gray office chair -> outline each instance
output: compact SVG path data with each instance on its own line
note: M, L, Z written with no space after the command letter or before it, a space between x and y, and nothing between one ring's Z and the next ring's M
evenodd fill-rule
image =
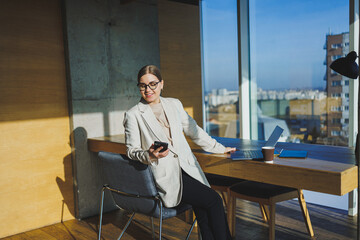
M168 208L164 207L157 191L151 170L148 166L137 161L130 160L126 157L119 154L104 152L99 152L99 158L101 162L101 166L106 184L102 187L98 239L101 240L101 235L104 195L105 190L109 190L117 206L125 210L132 212L131 216L117 240L121 239L121 238L134 217L135 213L140 213L152 217L159 218L159 239L161 239L162 231L162 223L163 219L171 218L191 208L191 206L186 204L180 204L179 206L172 208ZM195 219L187 235L186 239L189 238L197 219ZM153 222L152 225L153 238L155 238Z

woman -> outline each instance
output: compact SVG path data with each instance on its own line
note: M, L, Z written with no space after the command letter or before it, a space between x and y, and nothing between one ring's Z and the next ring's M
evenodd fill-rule
M212 138L202 129L196 123L185 111L180 101L173 98L164 98L160 96L164 83L159 69L153 65L147 65L140 69L138 76L138 85L142 98L138 104L125 113L124 123L128 158L150 165L161 199L166 207L173 207L182 202L192 205L199 224L201 233L204 240L211 239L231 239L221 197L211 188L202 170L185 138L184 133L205 151L216 153L224 153L236 150L225 147ZM163 147L155 149L154 141L168 142L168 150L161 151Z

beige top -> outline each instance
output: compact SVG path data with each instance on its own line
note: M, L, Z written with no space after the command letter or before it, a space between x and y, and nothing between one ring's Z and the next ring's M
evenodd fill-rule
M150 104L150 106L156 118L162 127L168 139L170 144L172 145L172 141L170 127L169 123L164 111L163 107L161 103L156 103L158 104Z

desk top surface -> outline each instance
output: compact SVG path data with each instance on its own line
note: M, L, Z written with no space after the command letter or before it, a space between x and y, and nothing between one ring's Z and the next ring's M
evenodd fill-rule
M279 142L276 146L277 150L285 149L288 150L304 150L308 151L308 157L299 159L283 158L275 158L272 164L252 160L234 161L228 158L228 154L213 154L203 151L199 147L189 140L189 143L201 166L205 172L263 182L310 190L339 195L343 195L357 187L357 169L354 149L346 147L339 147L310 144L300 144ZM115 135L88 139L88 146L89 150L95 152L102 151L106 151L125 154L126 150L124 135ZM228 147L236 147L240 149L259 149L264 143L264 141L258 141L241 139L225 138L216 137L216 140Z

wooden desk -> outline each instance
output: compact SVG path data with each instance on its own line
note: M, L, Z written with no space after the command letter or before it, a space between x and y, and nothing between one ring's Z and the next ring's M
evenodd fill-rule
M350 148L305 144L278 143L276 149L299 150L304 150L308 151L308 158L304 159L292 159L276 158L273 163L266 163L259 161L232 161L228 159L226 154L210 154L203 151L197 146L191 142L189 142L204 172L234 177L261 182L274 184L336 195L343 195L357 188L357 166L355 166L355 159L354 150ZM113 136L93 138L88 139L88 146L89 150L95 152L104 151L125 154L126 150L124 135L117 135ZM215 138L226 146L250 149L256 149L262 145L263 141L244 140L225 138Z

